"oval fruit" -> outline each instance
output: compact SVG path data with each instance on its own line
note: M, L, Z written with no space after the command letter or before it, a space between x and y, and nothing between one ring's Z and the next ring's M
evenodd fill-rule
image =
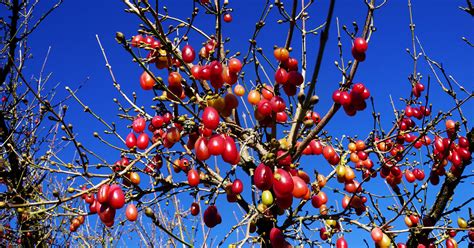
M144 131L146 127L146 121L143 117L139 117L135 119L132 124L132 128L136 133L140 133Z
M198 185L200 181L199 173L194 169L190 169L188 172L187 176L188 182L190 186L194 187Z
M240 179L236 179L232 184L232 192L235 194L241 194L243 191L243 184L241 180Z
M109 195L109 185L107 184L103 184L99 189L98 193L97 194L97 201L100 203L107 203Z
M133 204L129 204L126 209L126 217L129 221L133 221L137 220L138 215L138 211L135 205Z
M226 136L225 139L224 152L222 153L222 157L224 161L230 164L234 165L239 163L240 161L240 154L235 142L233 138L229 136Z
M273 173L270 167L262 163L258 165L254 172L254 176L253 177L255 186L259 189L262 190L268 190L272 187L273 181Z
M212 155L220 155L224 153L225 151L225 139L219 134L215 134L210 138L207 146L208 146L209 153Z
M207 227L212 228L221 223L222 220L220 215L218 212L217 208L213 205L210 205L205 211L203 215L204 223L205 223Z
M144 150L148 147L149 143L149 137L146 133L142 133L138 136L137 140L136 145L139 149Z
M125 203L125 197L123 192L120 186L116 184L114 184L110 186L108 194L108 199L107 203L112 207L115 209L119 209L123 207Z
M155 81L152 76L145 71L144 71L141 76L140 79L140 85L143 90L149 90L153 89L155 82Z
M140 182L140 176L137 172L134 172L130 173L130 182L135 185L138 185Z
M270 231L270 236L269 234L270 242L273 247L281 247L282 244L285 243L285 240L283 235L280 229L273 227Z
M137 145L137 139L134 133L129 133L126 138L126 139L125 143L128 148L130 149Z
M200 210L199 204L198 204L195 202L194 201L191 205L190 211L193 216L197 216L199 214Z
M298 176L297 176L292 177L292 178L294 185L292 193L294 197L298 198L302 198L303 197L307 194L309 190L307 185L305 181Z
M341 237L337 239L336 244L336 248L348 248L348 244L344 237Z
M383 238L383 233L381 229L377 227L373 229L372 228L371 235L371 236L374 241L374 242L378 242L382 240Z
M353 48L355 52L360 53L365 53L367 51L368 47L367 41L363 38L359 37L355 39L354 40Z
M113 222L113 221L115 217L116 209L106 204L102 204L99 209L98 213L100 218L103 223L108 223Z
M205 127L209 129L214 130L218 127L219 123L219 114L215 108L211 107L206 107L203 112L202 116L202 120Z
M262 202L264 205L269 206L273 204L274 200L272 193L268 190L266 190L262 192Z
M207 160L211 155L210 153L207 145L208 143L207 139L203 137L199 137L196 141L194 146L196 157L198 160L203 161Z
M314 208L319 208L323 205L327 203L328 199L326 194L322 191L321 191L317 194L312 196L314 197L311 198L311 202Z
M196 55L195 51L192 46L188 45L185 45L182 49L182 58L184 62L188 63L192 63L194 60Z
M274 175L273 176L273 188L277 196L283 196L291 194L294 188L294 183L292 178L290 174L286 171L282 169L277 169Z

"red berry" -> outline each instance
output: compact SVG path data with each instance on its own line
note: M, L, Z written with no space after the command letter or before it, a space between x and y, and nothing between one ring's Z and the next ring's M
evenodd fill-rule
M202 117L202 121L205 127L209 129L215 130L219 125L219 114L215 108L211 107L206 107L203 112Z
M137 139L134 133L129 133L127 137L126 138L126 142L125 140L126 145L128 148L132 148L137 145Z
M224 153L225 149L225 140L221 134L215 134L210 138L207 146L208 146L209 153L212 155L220 155Z
M229 60L228 63L229 72L234 73L238 73L240 72L242 68L242 64L239 59L235 58L233 58Z
M278 68L276 72L275 73L275 81L280 84L286 84L288 80L288 72L283 68Z
M141 43L141 41L142 43L144 39L141 35L137 35L132 37L132 43L131 41L132 46L137 47L139 47Z
M132 124L132 129L133 127L134 132L139 133L143 132L145 129L146 125L146 121L143 117L139 117L135 119Z
M136 144L139 149L144 150L148 147L149 141L149 137L146 133L142 133L138 136Z
M231 14L229 13L225 13L227 14L224 14L223 18L225 22L229 23L232 22L232 18L233 19Z
M196 56L196 54L192 46L188 45L186 45L182 48L181 53L182 51L182 58L184 62L188 63L192 63L194 60Z
M241 180L240 179L236 179L232 184L232 192L235 194L241 194L243 191L243 184Z
M355 52L360 53L365 53L367 51L368 47L367 41L363 38L357 37L359 38L354 39L354 42L353 47Z
M191 205L191 206L190 210L192 215L195 216L197 216L199 214L200 210L199 204L195 202L194 201Z
M189 185L194 187L198 185L200 183L200 179L198 171L194 169L190 169L188 172L187 177Z

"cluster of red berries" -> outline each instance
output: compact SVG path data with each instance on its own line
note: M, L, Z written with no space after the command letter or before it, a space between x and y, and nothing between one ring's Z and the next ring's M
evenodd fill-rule
M366 104L365 100L369 98L370 94L369 90L365 86L363 83L358 83L353 85L351 92L345 91L337 90L332 94L332 98L335 103L342 105L346 114L350 116L354 116L357 111L361 111L365 109L367 105Z

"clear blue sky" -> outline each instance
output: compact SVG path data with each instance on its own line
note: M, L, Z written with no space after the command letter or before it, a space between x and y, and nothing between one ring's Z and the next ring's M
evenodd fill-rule
M49 45L51 49L46 71L53 73L50 82L50 86L60 83L58 98L66 95L64 85L73 88L83 85L78 94L90 107L107 121L121 123L123 137L128 133L124 126L130 123L118 121L116 105L111 100L119 97L113 86L95 37L99 35L108 55L116 77L125 92L137 91L140 106L150 102L151 92L141 92L138 79L142 71L126 52L114 41L116 31L121 31L128 37L135 36L139 21L136 17L123 11L125 5L118 1L67 1L47 19L29 40L34 55L26 72L38 74ZM384 7L375 13L375 24L377 31L372 35L366 60L359 68L355 81L365 83L374 97L376 110L382 113L383 124L388 128L393 118L393 113L389 98L391 94L397 108L403 108L404 104L397 99L410 93L410 85L407 79L413 68L412 61L404 49L411 47L407 1L389 1ZM414 20L417 34L425 50L434 60L442 62L449 74L469 90L473 90L474 76L474 49L460 39L464 35L474 42L474 18L458 9L458 5L465 5L465 1L434 0L430 1L413 1ZM245 52L258 15L261 11L260 3L265 1L242 0L231 0L230 5L234 10L232 23L224 25L224 36L231 36L231 41L227 48L233 53L239 51ZM328 45L317 88L320 101L315 110L324 114L332 103L331 95L341 77L333 62L338 59L335 23L333 19ZM69 102L72 106L68 120L74 123L82 143L97 145L99 154L111 162L115 161L119 155L94 140L91 133L104 130L97 122L79 109L75 103ZM340 111L326 128L333 135L340 138L344 134L351 136L358 134L365 138L372 125L370 108L354 117L348 117ZM351 27L352 21L357 21L362 27L366 12L363 1L344 0L337 1L334 17L338 17L341 24ZM258 41L265 51L272 51L273 45L284 46L287 24L276 25L277 11L274 10ZM328 1L317 1L309 10L311 18L307 26L315 27L321 24L325 17ZM192 1L164 1L171 15L182 17L188 16L192 9ZM447 110L454 104L435 85L431 98L435 110ZM221 212L232 221L225 222L210 234L221 237L235 221L231 213L222 208ZM316 168L328 173L329 168L322 158L303 160L303 167ZM309 72L314 65L313 59L320 40L318 36L311 38L308 44L309 56ZM213 29L212 17L200 15L197 24L209 33ZM430 75L434 86L435 80L425 61L421 58L418 71L423 75L425 84ZM357 233L345 236L351 241L350 247L360 247L364 244ZM350 58L350 39L343 33L343 42L346 62ZM388 189L378 179L378 183L367 184L382 192ZM295 51L292 55L298 57L299 38L293 40ZM466 184L469 188L462 189L455 194L472 193L472 185ZM199 38L190 40L190 44L196 47L205 40ZM471 121L474 109L465 108L466 117ZM46 8L47 3L42 3L37 13ZM331 200L340 203L340 196ZM310 206L306 210L316 212ZM222 198L221 203L229 209ZM120 141L112 139L118 146ZM369 239L367 232L364 237Z

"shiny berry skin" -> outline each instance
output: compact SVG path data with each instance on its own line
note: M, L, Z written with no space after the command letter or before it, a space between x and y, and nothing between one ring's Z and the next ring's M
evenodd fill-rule
M112 184L109 189L108 194L108 200L107 202L109 206L115 209L119 209L123 207L125 203L125 197L123 192L120 186L116 184Z
M313 207L318 208L320 208L322 205L327 203L328 199L326 194L322 191L320 191L317 195L313 195L311 199L311 204L312 202Z
M245 89L242 85L238 84L240 85L236 85L234 88L234 94L240 97L244 95L245 93Z
M411 170L406 170L405 173L405 178L409 183L413 183L416 179L416 178L414 174Z
M283 68L278 68L276 72L275 73L275 81L280 84L286 84L288 80L288 72Z
M138 136L136 144L139 149L144 150L148 147L149 143L149 138L148 134L144 133L142 133Z
M221 134L214 134L209 140L208 144L207 144L209 152L212 155L221 155L224 153L225 149L225 140Z
M233 58L229 60L228 63L229 72L234 73L238 73L240 72L242 68L242 64L240 60L236 58Z
M282 169L277 169L274 175L273 176L273 187L274 191L277 196L283 196L292 194L294 186L294 183L292 178L290 174L286 171Z
M228 23L232 22L233 19L231 14L230 13L226 13L225 15L224 13L223 20Z
M284 247L283 244L285 243L285 239L280 229L273 227L270 231L270 236L269 234L270 239L270 243L271 243L273 247Z
M347 106L351 104L352 99L350 94L346 91L342 91L340 94L339 103L344 106Z
M289 51L285 48L276 48L274 51L274 56L278 61L283 62L287 61L289 58Z
M336 244L336 248L348 248L348 244L346 240L345 241L344 237L341 237L337 239Z
M255 170L253 178L254 178L254 183L257 188L261 190L268 190L272 187L273 181L273 172L270 167L265 165L266 164L260 163Z
M355 60L360 61L358 62L362 62L365 61L366 57L366 54L364 53L359 53L355 51L354 46L352 49L352 54Z
M138 220L137 219L138 215L138 211L135 205L133 204L129 204L126 209L126 216L127 220L132 221Z
M377 227L373 229L372 228L371 235L371 236L374 242L378 242L382 240L383 238L383 233L381 229Z
M261 100L261 94L256 90L251 90L248 94L247 98L248 102L252 105L257 105Z
M137 145L137 139L134 133L129 133L127 137L126 138L126 142L125 140L126 145L128 148L132 148Z
M194 202L191 204L190 211L193 216L197 216L199 214L200 210L199 204L195 202Z
M133 47L139 47L144 40L143 36L139 35L134 36L132 37L132 41L131 43Z
M214 130L219 126L219 114L217 110L215 108L211 107L206 107L203 112L202 117L202 121L205 127L209 129Z
M288 83L292 84L293 85L297 86L301 85L304 81L302 74L296 71L290 71L288 74Z
M269 100L263 99L258 103L257 110L262 116L267 116L271 115L272 111L272 105Z
M238 150L234 139L230 136L225 135L225 148L223 153L222 154L222 159L226 162L233 165L238 164L240 161L240 155L239 150Z
M332 100L336 103L340 104L341 102L340 103L341 95L342 91L338 90L335 90L332 95Z
M132 129L133 127L134 132L139 133L143 132L145 129L146 125L146 121L143 117L139 117L135 119L132 124Z
M270 101L271 109L272 107L273 112L281 112L285 110L286 109L286 105L284 99L279 96L274 96Z
M203 218L204 222L207 227L212 228L221 223L222 221L222 219L216 207L217 206L211 205L204 211Z
M207 139L203 137L199 137L196 141L194 145L194 146L196 157L198 160L203 161L208 160L211 155L208 148L208 141Z
M287 122L288 118L288 114L287 116L286 112L277 112L276 115L276 121L279 123L283 123Z
M236 179L232 184L232 192L235 194L241 194L243 191L243 184L241 180L240 179Z
M188 45L186 45L182 48L181 53L182 51L182 58L184 62L188 63L192 63L194 60L196 56L196 55L195 51L192 46Z
M143 90L149 90L153 89L155 82L155 81L152 76L145 71L146 72L143 72L140 78L140 85Z
M198 185L200 183L200 179L198 171L194 169L190 169L188 172L187 177L189 185L194 187Z
M363 38L357 37L359 38L354 39L354 45L353 43L354 50L355 52L360 53L365 53L367 50L368 49L368 45L367 41Z
M287 71L294 71L298 70L298 63L297 59L293 58L290 57L287 61L284 62L284 66L289 70Z
M107 203L109 195L109 191L110 187L108 184L103 184L99 189L99 191L97 193L97 199L98 203L104 204L102 203Z
M416 179L420 181L423 180L424 180L425 176L425 175L424 171L417 168L413 170L413 173Z
M164 122L164 118L161 116L158 115L153 117L151 123L155 128L159 128L163 126Z

